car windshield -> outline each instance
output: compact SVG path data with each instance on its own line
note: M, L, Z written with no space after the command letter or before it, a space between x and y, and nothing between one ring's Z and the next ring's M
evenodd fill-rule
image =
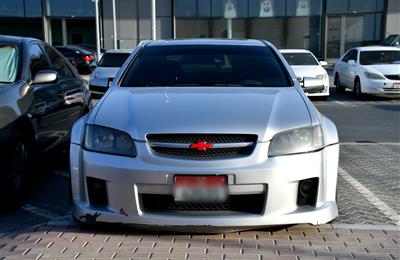
M360 64L363 65L384 64L400 64L400 50L398 51L394 50L392 51L362 51L360 54Z
M309 53L282 53L282 54L291 67L293 65L305 65L312 66L319 65L318 61Z
M128 57L129 57L130 53L105 53L102 57L98 65L100 67L121 67Z
M10 83L15 82L17 78L18 64L19 60L18 55L18 48L13 46L5 45L1 45L0 43L0 84L3 83Z
M399 35L390 35L384 40L383 40L381 44L385 46L391 46L398 36Z
M266 46L232 46L210 45L176 45L174 46L152 46L143 48L134 62L129 68L122 82L121 86L231 86L288 86L292 85L284 69L270 48Z

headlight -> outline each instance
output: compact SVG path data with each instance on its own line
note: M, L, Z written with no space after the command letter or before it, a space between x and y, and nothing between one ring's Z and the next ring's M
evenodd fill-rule
M288 155L291 154L310 152L323 148L324 144L322 130L320 125L314 126L295 129L279 133L274 136L270 144L269 149L268 156Z
M327 79L328 77L328 75L326 74L323 74L315 76L320 79Z
M131 157L135 157L136 155L134 144L132 139L127 133L117 130L105 127L98 126L94 125L87 125L85 134L84 147L85 149L98 152L127 156Z
M376 73L369 72L365 72L364 74L367 78L372 79L385 79L384 77Z

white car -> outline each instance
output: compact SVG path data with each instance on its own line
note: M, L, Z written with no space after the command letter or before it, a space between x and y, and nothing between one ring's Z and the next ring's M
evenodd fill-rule
M326 70L321 66L326 66L328 62L322 61L318 61L314 55L310 51L302 49L286 49L282 50L279 50L291 67L301 83L304 77L313 77L322 79L324 84L323 88L317 88L313 91L310 91L305 94L309 96L329 97L329 77Z
M96 65L96 68L92 74L90 79L90 83L89 87L92 93L95 98L100 97L107 91L109 86L117 73L126 60L129 56L133 50L125 49L120 49L118 50L107 50L102 56L100 60Z
M387 95L400 95L400 49L394 47L371 46L367 47L360 47L351 49L344 54L336 63L334 71L335 78L334 82L336 86L336 91L341 92L346 88L350 88L356 97L360 97L364 94Z

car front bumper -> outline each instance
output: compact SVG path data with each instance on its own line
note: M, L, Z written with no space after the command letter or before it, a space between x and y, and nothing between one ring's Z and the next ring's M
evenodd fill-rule
M364 79L364 82L361 82L362 90L362 92L367 94L384 95L398 95L400 96L400 81L391 80L387 79L378 80ZM394 88L395 83L399 85L399 87L398 88Z
M331 145L317 152L268 158L259 155L267 154L269 143L258 143L252 155L245 158L225 160L187 160L166 158L152 154L146 143L136 143L136 149L139 156L135 158L117 156L86 151L76 144L71 144L71 175L73 202L73 214L75 218L85 222L101 222L173 227L193 226L200 227L229 227L244 228L302 223L320 224L328 222L337 217L336 195L337 173L339 149L339 144ZM148 212L142 208L141 195L146 194L172 194L174 178L176 174L183 175L207 175L222 174L228 176L228 189L230 194L238 195L265 192L265 200L262 213L258 214L243 213L221 214L217 212L209 212L214 214L189 215L167 212ZM101 207L90 205L87 184L87 176L105 180L108 200L107 205ZM297 202L299 182L311 178L318 178L317 197L315 206L298 206Z

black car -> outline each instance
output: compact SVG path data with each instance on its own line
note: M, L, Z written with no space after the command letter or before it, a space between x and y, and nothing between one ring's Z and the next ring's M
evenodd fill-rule
M70 63L56 50L42 41L30 38L4 36L0 36L0 194L1 210L16 203L24 187L24 181L27 176L27 168L30 162L38 160L67 145L73 123L81 116L88 111L91 97L87 82L83 80ZM34 173L30 170L29 175Z
M54 46L55 50L56 49L66 57L77 69L80 75L81 74L90 74L92 71L92 63L95 59L96 58L95 54L91 51L77 46L68 45L66 46Z

